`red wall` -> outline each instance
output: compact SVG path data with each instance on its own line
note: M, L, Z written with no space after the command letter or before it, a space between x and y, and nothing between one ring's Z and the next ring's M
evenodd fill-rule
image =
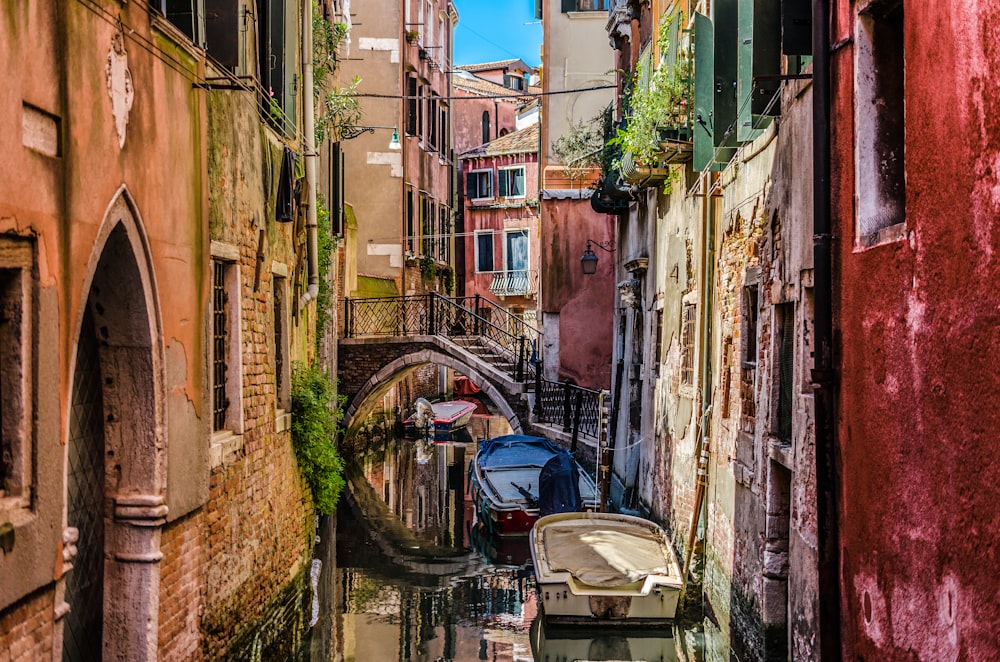
M995 74L1000 68L1000 6L993 0L975 0L943 10L934 3L905 1L906 121L906 238L867 249L854 249L854 47L850 44L833 52L833 211L835 242L835 331L841 368L838 432L842 463L841 523L844 659L889 660L934 659L996 660L999 616L1000 464L995 458L1000 422L1000 292L997 287L1000 262L1000 92ZM854 20L847 0L838 1L831 42L852 36Z
M559 347L560 379L570 378L583 387L610 389L613 340L615 254L593 247L598 257L597 273L590 275L583 275L580 261L588 239L603 243L615 237L615 217L594 213L588 199L576 200L545 199L542 204L542 225L545 230L542 240L542 272L543 312L559 314Z

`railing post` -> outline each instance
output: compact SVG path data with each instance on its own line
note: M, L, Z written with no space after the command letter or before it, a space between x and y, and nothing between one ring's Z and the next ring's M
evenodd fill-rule
M536 368L534 379L535 383L535 399L538 404L539 402L539 410L541 411L542 383L541 371Z
M575 401L575 411L573 423L571 442L571 451L575 452L577 447L582 411L583 390L577 390Z
M430 291L427 295L428 315L428 324L427 335L436 335L435 315L434 293Z
M476 317L474 326L475 328L474 335L478 336L482 334L481 327L481 311L480 304L481 300L481 296L478 292L475 296L475 315Z
M570 385L569 381L563 381L563 419L562 426L564 430L570 428L571 405L570 402Z
M518 360L515 378L517 382L524 382L524 369L526 345L526 339L524 335L520 335L519 340Z
M345 307L345 312L344 316L345 320L345 331L344 336L349 338L353 336L352 309L352 300L345 297L344 301Z

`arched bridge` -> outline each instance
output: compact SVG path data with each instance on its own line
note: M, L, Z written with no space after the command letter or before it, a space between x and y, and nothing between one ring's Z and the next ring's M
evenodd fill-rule
M540 370L538 331L500 306L482 297L449 298L433 293L418 296L344 299L344 332L338 346L339 392L348 398L344 422L349 430L369 416L382 397L406 372L426 363L445 365L470 378L500 409L515 431L556 437L575 446L577 438L596 440L602 419L604 397L601 392L543 379Z

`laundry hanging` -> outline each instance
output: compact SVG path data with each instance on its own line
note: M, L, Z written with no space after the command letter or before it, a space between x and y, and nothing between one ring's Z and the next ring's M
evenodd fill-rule
M279 178L275 209L277 222L290 222L294 220L294 201L295 197L294 176L296 156L292 150L286 147L283 152L281 168Z

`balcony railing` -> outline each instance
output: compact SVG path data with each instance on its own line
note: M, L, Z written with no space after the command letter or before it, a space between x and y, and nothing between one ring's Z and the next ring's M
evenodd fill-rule
M508 271L493 271L489 291L498 296L526 296L535 294L537 290L538 270L522 270Z

